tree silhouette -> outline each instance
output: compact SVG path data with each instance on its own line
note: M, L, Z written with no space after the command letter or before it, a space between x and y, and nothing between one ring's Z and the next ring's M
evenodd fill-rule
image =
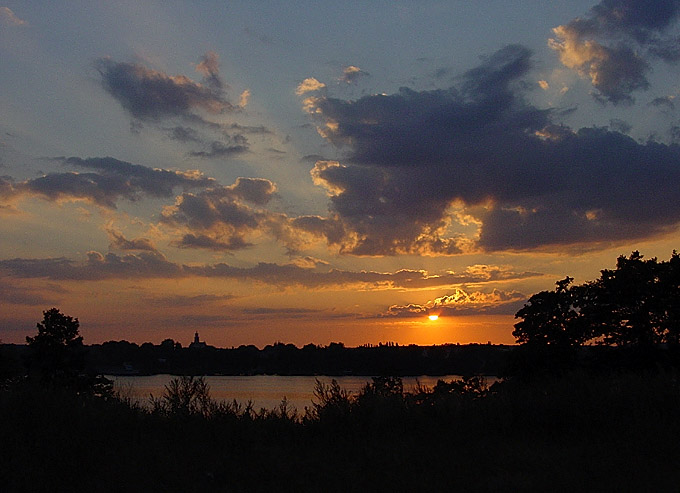
M665 334L665 340L670 345L676 346L680 345L680 256L675 250L672 256L665 266L659 273L659 304L664 315L661 322L660 327L661 331Z
M651 346L665 341L664 332L664 320L669 316L662 302L661 271L666 270L667 264L658 262L656 258L645 260L637 250L628 257L622 256L618 258L615 270L602 269L600 278L592 284L594 296L590 303L585 305L583 313L593 327L593 332L602 337L602 343L619 346Z
M680 256L675 250L669 261L659 261L655 258L646 259L636 250L630 255L618 257L615 269L603 269L598 279L579 285L572 285L573 278L568 277L558 282L555 291L543 291L532 296L514 317L523 319L515 325L514 336L524 348L519 354L540 362L535 356L540 354L547 355L546 361L554 356L558 348L570 350L586 344L592 344L628 348L626 354L645 363L662 356L664 344L673 347L676 355L680 345Z
M66 383L74 379L82 371L84 364L82 338L79 334L79 319L62 314L56 307L43 312L43 320L37 324L38 334L33 337L26 337L27 342L32 351L31 364L31 370L37 373L43 382Z
M542 291L532 296L521 310L516 313L515 318L523 318L514 327L513 335L520 344L526 343L567 347L581 345L590 338L591 334L583 320L580 308L587 298L586 287L571 285L573 278L568 277L556 283L555 291Z

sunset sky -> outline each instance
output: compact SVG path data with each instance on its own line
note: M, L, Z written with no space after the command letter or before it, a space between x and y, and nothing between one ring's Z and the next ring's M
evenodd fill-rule
M528 297L570 274L578 283L598 277L600 269L614 267L616 257L638 249L645 257L668 258L680 245L680 107L680 1L622 0L555 2L525 0L321 2L245 1L15 1L0 7L0 341L22 344L49 307L79 318L86 344L122 339L157 343L169 337L188 345L197 330L210 345L221 346L344 342L347 346L392 341L402 344L511 343L514 315Z

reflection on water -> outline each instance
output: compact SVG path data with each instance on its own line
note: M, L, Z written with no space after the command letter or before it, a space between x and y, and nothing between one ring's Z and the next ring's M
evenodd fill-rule
M316 379L328 384L333 379L337 380L341 387L356 395L366 383L372 380L368 376L341 376L337 377L317 376L297 376L255 375L253 376L205 376L206 381L209 385L212 398L216 400L235 400L243 404L252 401L255 409L264 408L271 409L279 405L284 396L290 405L303 413L305 406L310 408ZM108 376L114 383L116 389L129 394L133 399L142 404L148 403L150 394L157 398L162 395L164 388L174 376L165 374L148 376ZM431 388L440 379L448 381L461 379L458 375L436 376L403 377L404 391L412 391L418 382ZM490 377L487 380L490 385L495 379Z

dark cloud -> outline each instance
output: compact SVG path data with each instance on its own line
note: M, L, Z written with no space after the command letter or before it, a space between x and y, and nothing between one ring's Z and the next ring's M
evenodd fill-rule
M667 96L665 97L658 97L652 100L649 105L661 108L667 110L671 111L675 110L674 96Z
M0 301L4 304L36 306L44 306L54 302L53 298L47 298L40 292L33 289L15 285L6 278L1 280L0 285Z
M126 251L134 251L138 250L156 252L156 248L150 240L146 238L138 238L130 240L126 238L122 233L113 229L106 229L109 236L110 242L109 248Z
M95 65L100 75L103 87L112 96L136 119L155 122L168 117L182 117L194 121L200 118L200 112L216 114L237 109L228 100L223 90L224 85L220 77L215 53L206 55L197 67L198 71L204 75L205 79L203 84L195 82L183 75L173 76L134 63L116 62L108 58L100 58Z
M632 129L632 125L625 121L620 119L610 119L609 125L612 130L624 134L629 134Z
M181 239L173 242L173 245L179 248L194 248L218 251L230 251L244 249L254 245L246 241L243 237L233 235L224 240L219 237L217 238L203 234L197 234L188 233L183 235Z
M605 245L615 241L647 238L673 230L680 220L680 189L674 185L680 178L680 147L652 142L640 143L619 132L602 128L585 128L577 131L554 123L552 112L531 106L523 97L528 85L523 82L531 68L530 53L520 46L508 46L482 62L480 66L459 77L459 84L451 89L419 92L404 88L391 95L371 95L352 101L316 96L305 101L305 107L318 122L320 133L346 153L341 162L318 161L311 173L316 183L326 188L331 200L328 218L295 218L296 226L325 237L330 245L339 245L342 252L360 255L423 254L439 255L479 249L488 251L533 249L556 245L588 243ZM450 233L477 224L477 234Z
M230 187L231 192L236 196L248 202L259 205L263 205L268 203L277 196L276 187L274 183L266 179L258 178L248 178L238 177L234 185Z
M241 311L246 315L267 316L275 315L279 318L304 318L308 315L321 312L323 310L299 308L273 308L262 307L258 308L246 308Z
M271 130L266 127L262 125L253 126L243 125L235 123L227 124L222 126L223 129L231 131L235 131L241 134L252 134L261 135L274 134Z
M679 144L680 142L680 125L675 124L677 125L672 125L670 129L669 130L669 134L671 138L674 143Z
M586 16L577 18L565 25L559 26L553 30L556 37L550 40L551 47L557 51L563 64L578 71L582 76L589 78L596 91L595 95L599 100L616 104L633 100L631 93L649 88L648 75L651 70L651 62L657 58L671 63L680 60L679 38L668 32L677 22L680 11L680 3L676 0L604 0L591 9Z
M0 260L0 269L13 277L22 278L41 278L55 280L87 280L204 277L260 282L280 287L297 286L309 288L319 288L349 285L360 286L364 288L385 289L403 288L412 289L487 283L528 278L540 275L532 272L515 272L496 266L476 265L459 272L430 273L422 270L400 270L395 272L349 271L327 268L317 263L319 268L302 266L294 263L288 264L260 263L251 267L237 267L222 263L208 265L190 266L169 262L160 252L142 252L120 256L112 253L105 255L98 252L89 252L87 261L78 263L64 258L32 259L20 258Z
M311 163L313 164L321 160L327 160L324 156L316 154L311 154L303 156L300 160L300 162L307 163Z
M401 270L391 273L368 271L348 271L333 269L323 271L301 267L294 264L284 264L260 263L254 267L241 268L223 264L219 264L185 268L186 273L203 277L217 277L255 281L280 286L301 286L309 288L321 288L329 286L355 285L379 289L404 288L411 289L472 283L481 283L521 278L535 276L535 273L516 273L500 269L498 273L491 274L478 266L459 273L430 274L420 270ZM491 267L492 272L498 269Z
M225 143L221 141L215 141L211 142L209 151L193 151L189 153L189 156L207 158L216 158L229 157L229 156L241 154L249 150L247 140L244 136L236 136L240 138L232 139L233 143Z
M496 289L489 292L471 292L459 287L453 294L440 297L422 304L393 305L381 316L388 317L411 318L433 315L444 316L484 315L494 314L513 315L522 307L528 297L524 294L516 291L504 291Z
M265 126L251 126L232 123L227 124L210 121L207 116L228 113L237 114L243 110L250 94L249 90L243 91L238 104L233 104L227 96L228 85L220 78L218 54L209 51L194 68L202 77L201 82L197 82L184 75L173 76L134 63L116 62L108 58L103 58L96 61L95 65L101 77L102 86L132 117L131 130L136 133L140 132L144 124L148 123L164 132L172 139L185 144L191 144L190 157L216 158L227 157L248 151L249 147L245 134L271 134ZM195 144L201 144L209 148L195 149ZM168 122L175 125L167 127Z
M149 168L108 157L83 159L76 157L58 159L67 165L88 170L88 172L70 172L50 174L37 178L15 183L7 179L0 179L0 198L7 199L22 195L36 195L50 201L69 200L85 200L109 208L115 208L117 200L124 199L135 201L144 196L161 197L173 197L176 189L186 190L214 185L215 180L207 177L197 171L174 171Z
M182 295L178 295L158 297L153 297L145 298L144 301L155 306L161 306L171 308L183 308L219 304L234 299L235 295L221 295L203 294L194 296Z
M190 127L178 126L174 126L176 127L165 129L169 137L174 140L185 143L201 143L202 141L197 131Z
M18 258L0 261L0 269L4 270L17 277L28 278L44 278L56 280L92 280L115 279L168 278L180 277L182 273L181 266L167 261L163 255L157 252L143 252L121 256L111 253L104 255L98 252L88 252L86 263L77 263L65 258L32 259Z
M441 79L446 77L446 78L450 77L452 70L450 67L440 67L433 72L432 76L436 79Z
M153 196L166 197L173 195L173 190L178 188L186 190L211 186L216 183L214 179L205 176L197 170L181 171L175 171L148 167L134 164L109 157L84 159L76 157L71 157L64 160L65 164L97 171L104 176L122 177L129 183L131 188L136 189Z
M276 196L276 187L270 180L254 178L239 178L232 186L215 187L196 193L183 193L177 200L174 206L165 208L162 214L162 222L183 232L182 239L175 244L184 248L202 248L214 250L235 250L250 246L246 236L257 231L271 231L278 222L287 222L284 216L273 214L266 210L252 207L249 203L258 206L264 206Z

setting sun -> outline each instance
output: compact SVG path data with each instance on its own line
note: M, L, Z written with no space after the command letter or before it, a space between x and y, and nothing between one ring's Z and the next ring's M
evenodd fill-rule
M439 316L437 315L430 315L428 316L429 320L434 321L438 320Z

